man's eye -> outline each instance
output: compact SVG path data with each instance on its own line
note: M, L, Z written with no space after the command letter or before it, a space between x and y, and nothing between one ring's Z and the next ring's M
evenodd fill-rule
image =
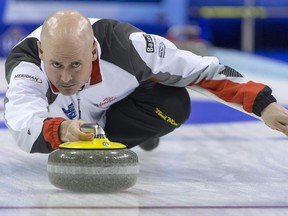
M72 65L73 68L77 68L80 67L81 64L78 62L74 63Z
M55 68L61 68L61 64L57 63L52 63L52 66Z

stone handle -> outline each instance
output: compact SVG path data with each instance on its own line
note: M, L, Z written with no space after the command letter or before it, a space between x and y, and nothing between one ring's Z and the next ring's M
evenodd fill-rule
M105 132L104 131L102 127L97 124L91 123L85 123L81 125L80 128L81 131L90 133L94 133L94 138L106 138Z

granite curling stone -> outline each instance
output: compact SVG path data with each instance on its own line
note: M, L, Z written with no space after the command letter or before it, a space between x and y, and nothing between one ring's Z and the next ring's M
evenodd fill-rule
M139 171L138 158L136 153L128 149L123 144L112 142L107 139L103 130L100 126L91 124L85 124L81 126L81 130L91 132L92 129L95 136L94 141L84 141L63 143L59 148L49 154L47 168L49 181L55 186L61 189L78 192L114 192L124 190L129 188L136 184Z

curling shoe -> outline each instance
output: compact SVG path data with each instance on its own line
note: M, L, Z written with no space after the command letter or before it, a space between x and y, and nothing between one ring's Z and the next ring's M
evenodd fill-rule
M146 151L151 151L156 148L157 148L157 147L159 144L160 139L158 138L154 138L156 139L151 139L144 142L139 145L139 147Z

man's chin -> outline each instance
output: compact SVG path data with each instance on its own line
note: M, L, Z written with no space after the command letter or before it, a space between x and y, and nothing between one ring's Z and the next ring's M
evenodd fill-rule
M78 91L74 89L62 89L61 88L60 93L66 96L70 96L76 94Z

